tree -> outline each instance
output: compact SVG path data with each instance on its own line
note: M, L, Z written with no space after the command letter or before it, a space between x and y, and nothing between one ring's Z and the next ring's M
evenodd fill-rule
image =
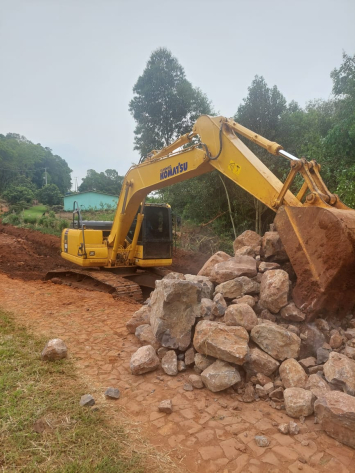
M239 106L234 119L246 127L272 141L276 140L280 121L282 115L286 109L286 100L275 85L270 89L262 76L255 76L254 80L249 88L247 97L243 99L243 103ZM248 146L260 159L264 161L267 167L280 177L282 176L285 166L281 159L275 158L258 146L246 140ZM255 232L262 233L262 215L267 209L260 201L254 199L255 210L256 214L255 223ZM291 104L295 109L295 103Z
M23 186L18 186L12 185L8 187L8 189L3 194L3 198L10 204L16 204L21 202L30 203L32 202L34 198L34 194L32 190L30 188Z
M63 196L62 196L58 187L54 184L50 184L37 191L37 197L39 201L43 204L51 206L54 205L58 205L62 204L63 200Z
M129 109L137 124L135 130L135 144L134 148L140 152L141 156L145 156L154 149L160 149L173 141L179 136L191 131L192 125L200 114L213 114L210 102L200 89L194 87L186 78L184 70L176 58L172 56L171 52L164 48L160 48L152 53L142 74L138 79L133 89L134 96L129 105Z
M108 169L104 172L97 173L95 170L89 169L86 176L83 180L78 190L81 192L88 191L92 191L103 192L108 194L119 195L121 190L124 177L118 175L117 171L113 169Z

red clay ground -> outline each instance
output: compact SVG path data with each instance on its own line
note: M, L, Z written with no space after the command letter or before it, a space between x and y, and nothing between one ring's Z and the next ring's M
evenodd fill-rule
M263 401L247 404L240 402L237 410L232 408L236 401L236 394L230 392L212 393L205 389L190 392L183 389L191 370L185 372L176 377L169 377L161 369L142 376L134 376L130 373L129 362L132 354L139 346L138 340L126 330L125 323L140 306L136 302L114 299L108 294L87 291L37 280L35 275L42 277L45 271L62 263L58 256L50 253L58 249L56 239L6 226L6 233L0 231L0 294L1 308L14 314L18 323L25 325L35 333L51 338L58 337L64 339L81 376L86 379L101 408L105 408L104 390L109 386L118 387L122 396L114 405L119 423L122 418L122 408L132 421L140 426L144 435L162 452L168 451L182 472L215 473L265 473L303 472L354 473L354 450L340 444L326 435L314 421L313 416L309 417L304 424L300 424L300 434L292 437L279 434L276 424L289 421L284 412L273 409ZM165 399L173 399L173 413L168 415L158 412L158 403ZM271 442L268 448L257 447L254 440L255 434L266 434Z

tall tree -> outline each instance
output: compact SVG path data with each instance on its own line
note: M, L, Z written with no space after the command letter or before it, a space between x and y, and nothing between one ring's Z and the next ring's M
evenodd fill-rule
M135 131L135 144L134 148L140 152L141 156L145 156L154 149L160 149L174 141L177 137L190 131L193 124L200 114L212 114L211 104L205 95L191 84L186 78L184 69L167 48L160 48L152 53L142 74L138 79L133 89L134 96L129 105L129 109L137 124Z
M235 120L248 128L270 140L276 140L281 116L286 109L286 100L276 86L269 88L262 76L256 76L249 87L247 97L243 99L243 103L239 106L235 116ZM259 158L263 160L268 167L277 175L282 176L284 166L280 159L274 158L258 146L246 140L248 147L252 149ZM262 214L266 211L266 207L256 199L254 199L255 210L256 214L255 223L255 229L258 233L262 233Z

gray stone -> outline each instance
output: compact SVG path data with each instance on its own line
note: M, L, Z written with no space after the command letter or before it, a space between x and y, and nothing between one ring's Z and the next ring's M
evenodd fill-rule
M271 270L280 269L280 265L278 263L268 262L261 262L258 269L259 272L263 273L269 270Z
M195 317L200 313L201 291L201 286L190 281L182 280L165 280L156 281L156 287L151 299L151 308L150 323L152 327L154 336L160 343L164 347L175 349L186 350L191 342L191 332L192 328L195 323Z
M169 400L165 400L161 401L158 407L159 412L168 413L166 414L171 414L172 412L172 401L168 399Z
M148 324L144 324L146 325L141 325L136 328L135 335L138 339L143 345L149 345L153 346L156 351L160 346L159 342L158 342L153 333L152 327Z
M215 317L222 317L224 314L227 308L227 304L222 294L218 293L217 293L213 299L214 307L212 310L212 316Z
M265 308L269 310L273 313L276 313L280 311L280 309L287 305L288 301L289 285L289 276L285 271L281 270L269 270L263 274L261 279L260 292L260 301L261 305Z
M256 253L254 249L250 246L244 246L235 251L235 256L249 256L254 258L256 257Z
M314 406L317 418L320 423L322 428L329 436L346 445L355 448L355 398L344 393L333 391L327 393L316 401Z
M252 308L254 307L256 302L255 301L254 297L250 295L245 295L241 297L232 301L232 304L247 304Z
M197 389L200 389L204 387L201 376L193 374L191 374L188 379L192 386Z
M41 359L44 361L53 361L63 359L67 357L67 348L63 340L56 338L57 339L52 339L48 341L43 350L41 354Z
M332 351L330 347L328 349L322 346L318 348L316 353L317 355L317 364L324 364L329 358L329 356L331 352Z
M95 405L95 401L92 395L88 394L84 395L83 395L80 400L80 406L90 407L91 406Z
M296 387L305 388L306 384L308 380L308 377L305 371L302 367L296 360L291 358L284 361L280 366L279 371L283 384L285 388Z
M314 410L314 402L315 398L312 392L301 388L296 387L287 388L284 392L284 396L285 408L287 415L294 418L298 418L302 416L306 417L312 414Z
M248 343L249 339L248 332L242 327L228 327L225 325L217 322L209 321L200 321L196 326L193 343L196 350L202 354L212 356L221 360L226 361L240 365L244 363L248 350Z
M214 392L218 392L228 388L239 382L241 379L239 372L230 364L220 360L218 360L201 373L201 379L204 384L210 391Z
M254 249L260 247L261 243L261 238L259 234L255 232L250 230L246 230L240 235L236 238L233 244L234 252L235 252L241 248L246 246L251 247Z
M270 442L266 436L255 436L254 438L256 443L259 447L263 447L264 448L268 446L269 446Z
M256 262L252 257L246 256L235 256L226 261L216 264L213 268L210 277L211 281L217 284L220 284L224 282L241 276L254 277L257 275Z
M156 370L160 365L159 358L158 358L154 349L151 345L147 345L139 348L132 356L130 362L130 367L132 374L137 375L143 374L152 371Z
M119 389L111 387L110 387L104 392L105 396L114 399L119 399L120 397L120 393Z
M186 274L185 277L186 280L193 282L200 285L201 287L201 299L203 298L212 299L214 291L214 285L207 276L196 275Z
M311 374L308 379L305 388L311 391L317 399L324 396L326 393L330 391L330 387L328 384L320 375L316 374Z
M254 373L261 373L266 376L270 376L276 371L279 366L279 362L263 351L256 347L254 347L249 349L249 352L246 358L246 361L243 367L249 372Z
M165 373L169 375L170 376L176 376L178 373L178 362L176 352L173 350L169 350L166 354L162 359L162 361L161 365Z
M295 435L299 434L300 428L299 430L299 426L295 422L291 421L289 423L289 431L290 435Z
M256 315L252 308L247 304L231 304L227 309L224 316L224 321L227 326L239 326L244 327L247 331L251 331L252 328L258 324L258 320Z
M187 391L193 391L194 388L193 387L190 383L185 383L183 387L184 390Z
M261 256L267 260L275 262L284 262L288 260L287 254L283 246L280 238L278 232L272 231L270 232L266 232L262 238L261 247Z
M322 332L313 324L305 324L301 326L300 335L302 340L299 357L302 359L312 356L317 357L317 349L323 345L325 341L325 338Z
M203 371L211 365L216 361L216 359L212 357L203 355L199 353L196 353L194 358L195 366L202 371Z
M328 361L324 365L323 369L326 380L334 386L343 390L347 394L355 397L355 361L351 360L346 356L336 352L332 352L329 357Z
M220 251L211 256L207 261L198 273L198 275L210 277L210 276L215 265L224 261L228 261L231 257L231 256L222 251Z
M282 361L287 358L298 358L300 348L301 340L297 335L275 324L269 323L264 323L254 327L251 332L251 338L259 347L275 359ZM264 274L272 272L270 271Z
M149 324L150 320L150 307L147 305L143 305L139 310L134 313L130 320L126 323L126 327L128 331L129 332L134 334L137 328L138 327L145 324Z
M183 372L187 370L185 369L187 369L185 364L184 361L180 360L177 361L177 366L178 372Z
M170 272L164 276L163 279L168 279L168 280L172 279L179 280L185 280L185 275L183 273L175 272Z
M299 309L296 306L292 301L291 303L290 303L286 306L282 308L280 313L282 318L285 320L290 321L297 322L301 322L305 320L305 314Z
M196 353L195 349L192 347L191 347L185 352L184 361L186 366L191 366L194 362L195 353Z
M211 300L206 298L202 298L201 300L200 309L200 317L202 317L206 320L211 320L215 317L211 314L216 311L216 306L214 302Z

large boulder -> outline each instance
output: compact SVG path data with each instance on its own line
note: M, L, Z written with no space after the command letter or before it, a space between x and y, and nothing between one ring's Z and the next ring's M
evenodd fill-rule
M204 370L201 374L201 379L204 384L210 391L214 392L218 392L228 388L241 381L241 377L238 371L232 366L230 364L220 360L218 360Z
M286 306L288 301L289 285L289 277L287 273L282 270L269 270L264 273L261 279L260 292L260 302L263 307L269 310L273 313L279 312L282 307Z
M291 303L287 305L281 309L281 316L284 320L294 322L301 322L305 320L305 314L299 309L297 307L292 301Z
M241 276L234 279L227 281L216 286L215 293L221 293L225 297L229 299L237 298L246 294L258 294L260 291L260 285L258 282L251 279L245 276Z
M129 332L134 334L137 328L138 327L145 324L149 324L150 320L150 307L146 305L143 305L139 310L134 313L130 320L126 323L126 327L128 331Z
M294 333L285 329L285 328L269 322L260 324L254 327L251 332L251 338L259 347L275 359L283 361L288 358L298 358L301 343L301 339Z
M251 278L257 276L256 260L249 256L235 256L226 261L216 264L213 268L209 277L210 277L211 281L217 284L220 284L226 281L242 276L246 276Z
M328 360L324 365L323 369L324 375L327 381L333 385L334 387L342 389L345 393L355 397L355 361L351 360L346 356L336 352L331 352Z
M261 245L261 254L264 259L269 261L280 262L284 262L288 260L287 254L284 248L279 235L278 232L273 231L271 232L266 232L262 238Z
M225 313L224 317L224 321L227 326L239 326L244 327L247 331L251 331L253 327L258 324L258 319L253 309L247 304L239 303L241 304L233 304L228 307Z
M152 327L148 324L143 324L145 325L141 325L136 328L135 335L143 345L151 345L157 350L160 346L159 342L158 342L153 333Z
M327 393L316 401L314 405L315 413L323 429L329 436L346 445L355 448L355 398L344 393L333 391Z
M295 387L291 387L284 390L284 396L285 408L287 415L294 418L298 418L302 416L306 417L314 413L314 404L315 398L312 392L301 388Z
M280 365L279 372L282 381L285 388L296 387L305 388L308 378L307 374L300 364L295 360L295 359L291 358L286 360Z
M162 359L161 363L162 369L163 367L164 372L170 376L174 376L178 374L178 362L176 352L173 350L169 350L164 356Z
M326 381L318 374L311 374L308 379L305 388L311 391L317 399L321 398L331 390L330 387Z
M317 328L315 324L305 324L301 326L300 333L301 339L302 339L300 351L300 358L306 358L312 356L317 357L317 352L318 348L322 347L326 340L324 334Z
M232 257L221 250L210 257L203 266L198 273L199 276L203 276L210 277L212 270L217 263L220 263L228 260Z
M52 339L48 341L43 350L41 354L41 359L44 361L54 361L66 358L67 356L67 349L66 345L62 339L56 338L57 339Z
M214 290L214 286L213 284L207 276L196 275L186 274L185 277L186 280L196 283L201 285L201 298L207 298L211 299L213 296Z
M254 375L258 373L262 374L266 376L270 376L276 371L279 366L279 362L263 351L256 347L254 347L249 349L249 352L246 358L246 362L244 363L243 368L248 372Z
M163 279L156 282L156 287L151 298L150 306L151 310L150 317L150 323L152 327L154 335L161 345L168 348L186 350L191 342L191 330L195 323L196 316L199 316L201 296L201 285L186 280L174 279Z
M246 230L240 235L236 238L233 244L234 252L235 252L245 246L251 247L254 249L258 248L261 244L261 238L259 234L255 232L250 230Z
M248 352L248 343L249 339L248 332L242 327L229 327L223 324L216 322L202 320L196 326L193 343L196 350L197 351L202 354L212 356L221 360L237 364L238 365L242 365Z
M160 366L160 362L158 357L153 347L149 345L141 347L132 355L130 362L130 367L132 374L137 375L143 374L152 371L156 369Z

